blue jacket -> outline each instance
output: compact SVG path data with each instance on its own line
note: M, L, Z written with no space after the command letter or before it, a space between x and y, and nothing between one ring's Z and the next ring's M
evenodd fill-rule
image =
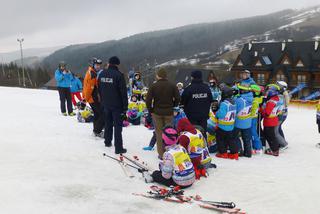
M174 123L174 128L177 128L177 125L180 120L184 118L186 118L186 116L184 112L182 111L180 111L179 114L177 114L174 118L173 125Z
M251 128L252 119L251 114L252 105L253 101L253 97L252 93L245 93L236 98L236 112L237 114L235 123L235 127L241 129L246 129Z
M216 117L218 120L218 127L223 130L226 131L232 131L234 128L234 123L236 115L236 107L233 100L231 99L226 99L228 100L223 100L220 104L219 109L216 113Z
M62 73L64 72L58 69L55 72L55 78L57 87L68 88L70 88L71 84L71 82L72 74L69 72L65 74Z
M255 85L256 83L253 78L250 77L246 79L241 81L240 83L241 85L249 87L251 85Z
M110 65L108 69L107 70L103 70L99 75L98 82L98 87L99 93L101 97L102 104L105 109L108 109L114 111L114 110L123 112L128 110L128 102L127 89L125 80L124 75L123 73L119 71L118 67Z
M74 76L73 76L71 80L71 93L81 92L82 90L82 84L79 78L78 78Z

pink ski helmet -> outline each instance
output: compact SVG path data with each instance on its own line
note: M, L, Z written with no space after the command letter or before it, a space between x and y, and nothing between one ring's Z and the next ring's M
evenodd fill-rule
M173 128L174 127L170 125L163 127L162 136L163 142L164 144L169 146L172 145L176 144L178 139L178 135L177 131Z

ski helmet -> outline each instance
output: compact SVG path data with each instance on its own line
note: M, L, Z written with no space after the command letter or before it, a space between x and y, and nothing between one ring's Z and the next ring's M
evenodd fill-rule
M267 84L267 89L266 96L268 97L272 97L278 95L280 90L279 86L275 84L269 84L268 86Z
M169 146L172 145L176 144L178 139L178 135L177 131L172 127L174 126L168 125L164 127L162 131L162 136L163 142L164 144Z
M276 83L280 88L280 93L282 93L287 90L288 86L286 82L284 81L277 81Z
M183 86L184 86L182 82L178 82L176 86L179 88L183 88Z
M234 95L234 91L229 87L228 86L224 86L221 90L222 91L221 95L222 99L230 98Z

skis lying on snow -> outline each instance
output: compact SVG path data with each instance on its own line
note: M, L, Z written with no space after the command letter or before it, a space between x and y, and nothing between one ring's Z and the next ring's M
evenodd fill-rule
M129 158L129 157L122 155L120 155L118 159L107 154L103 153L104 156L114 160L118 162L121 166L126 176L133 178L134 176L130 170L129 168L135 169L140 173L141 173L147 183L152 181L152 178L150 174L149 175L149 170L146 165L145 165L137 160ZM125 161L126 160L128 161ZM128 163L129 162L131 163Z
M184 194L184 190L181 190L179 186L167 188L164 188L156 186L151 186L149 191L146 194L142 193L133 193L133 195L140 196L147 198L166 201L169 202L182 203L194 203L198 205L199 207L212 210L218 211L223 213L234 214L243 214L246 213L240 210L242 209L236 208L236 205L232 202L219 202L203 200L200 196L185 196Z

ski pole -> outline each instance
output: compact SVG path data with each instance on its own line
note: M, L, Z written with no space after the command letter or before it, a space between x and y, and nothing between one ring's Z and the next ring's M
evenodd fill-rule
M142 173L146 170L140 168L136 166L134 166L130 164L126 163L126 165L135 169L139 171L138 172ZM117 161L121 163L121 162L125 162L122 160L118 160L118 159L108 155L104 153L103 152L103 156L105 156L109 158Z

